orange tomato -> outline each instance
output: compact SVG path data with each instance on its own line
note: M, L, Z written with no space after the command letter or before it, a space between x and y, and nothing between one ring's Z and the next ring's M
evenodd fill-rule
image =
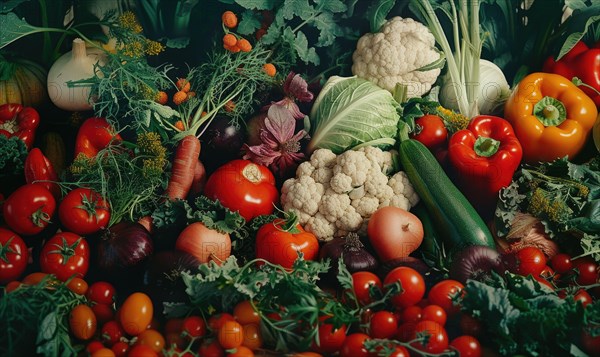
M161 351L165 345L165 340L163 336L157 330L149 329L142 332L137 336L138 338L137 344L144 345L152 348L157 353Z
M74 293L78 295L85 295L88 289L88 285L86 281L78 277L74 277L74 278L70 280L67 284L68 289L72 291Z
M231 349L236 348L242 345L243 339L243 328L238 322L234 321L226 321L223 325L219 331L218 336L218 340L220 345L225 349Z
M86 305L81 304L74 307L71 311L69 318L69 324L71 332L75 337L81 340L87 340L91 338L96 331L97 325L96 317L90 307Z
M153 315L153 307L151 299L144 293L137 292L130 295L124 302L120 310L120 323L126 333L133 336L139 335L142 331L146 330L147 326L151 323Z
M263 340L259 325L254 323L243 325L243 339L242 346L248 347L250 350L254 351L260 348L263 344Z
M260 322L260 317L258 313L252 305L249 300L244 300L237 304L234 309L233 314L235 318L240 324L244 325L252 323L257 324Z

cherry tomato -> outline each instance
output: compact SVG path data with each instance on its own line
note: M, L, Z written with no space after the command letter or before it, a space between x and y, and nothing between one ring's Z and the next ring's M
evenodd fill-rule
M564 274L572 270L573 266L570 255L562 253L559 253L552 257L549 263L556 273L560 274Z
M120 323L126 333L133 336L136 336L146 329L148 325L151 322L153 314L153 307L152 302L148 296L144 293L136 292L127 297L120 309Z
M452 315L456 313L460 310L460 307L452 302L452 297L456 295L461 293L464 288L463 284L457 281L448 279L443 281L439 282L432 287L428 294L428 299L430 304L437 305L441 307L445 310L448 315Z
M341 347L339 357L369 357L371 352L368 352L364 346L364 342L368 340L370 337L363 333L354 333L349 335L345 338L344 342Z
M556 275L555 271L549 266L545 266L543 270L540 273L538 277L540 277L547 280L554 280L554 279Z
M48 226L56 208L56 202L51 192L41 185L35 184L27 184L20 187L16 190L4 201L3 207L3 217L6 224L15 232L22 235L34 235L40 233Z
M447 320L447 315L444 309L437 305L432 304L425 307L422 311L422 321L433 321L438 323L442 326L444 326Z
M111 305L114 301L115 292L115 288L112 284L103 281L99 281L92 284L89 289L86 295L90 300L97 303Z
M39 272L35 272L25 276L22 281L23 284L28 285L35 285L39 284L42 280L48 276L48 274L46 273Z
M422 308L416 305L413 305L408 307L401 312L400 318L401 322L415 322L415 323L421 320L422 316Z
M204 319L198 316L190 316L185 318L182 322L181 330L188 336L192 338L196 338L204 336L206 333L207 328Z
M428 344L424 345L420 342L412 343L413 347L425 352L434 354L443 352L447 348L449 343L447 334L443 326L442 326L436 322L430 321L421 321L416 324L412 337L412 339L416 339L418 335L425 333L429 334Z
M378 311L372 315L369 327L369 334L372 338L381 339L386 339L392 337L396 333L398 326L398 322L396 316L392 313L388 311Z
M600 356L600 336L593 337L586 329L583 329L582 334L582 342L583 350L591 356L595 357Z
M116 357L122 357L126 356L130 346L129 345L128 343L121 341L119 341L112 346L111 350L114 352Z
M410 357L410 353L407 348L406 348L403 346L396 346L392 352L389 357Z
M158 353L154 351L155 350L150 347L145 345L137 344L133 346L132 346L127 354L128 357L158 357Z
M218 341L219 340L213 340L212 342L208 342L206 341L202 343L199 349L199 355L203 357L224 357L225 355L225 350L221 346Z
M218 335L218 340L220 345L225 349L232 349L241 346L243 339L243 329L241 325L236 321L226 321L223 325L219 330Z
M102 341L106 346L111 347L116 343L120 341L121 337L123 337L125 333L122 328L116 321L112 320L107 322L102 326L101 331L101 337Z
M81 304L74 307L71 311L69 317L69 324L71 332L75 337L81 340L87 340L91 338L94 334L96 332L97 324L96 318L91 308L86 305Z
M294 263L298 258L298 253L301 251L305 260L314 260L318 257L319 249L319 244L315 235L306 231L298 224L293 232L287 231L283 228L285 221L281 219L276 219L275 221L264 224L257 232L255 245L257 258L266 260L274 264L278 264L287 269L291 269Z
M366 305L373 301L370 295L370 290L372 286L382 289L382 285L381 281L378 276L370 272L366 271L360 271L352 274L353 288L355 294L360 304Z
M104 304L96 304L92 306L92 309L97 318L99 324L103 324L114 319L115 318L115 314L113 309L112 306Z
M448 132L441 117L435 115L427 114L415 120L416 131L409 136L414 139L419 141L432 151L445 146L448 136Z
M74 275L79 278L83 278L87 272L89 267L90 248L86 240L82 237L70 232L61 232L56 234L46 242L41 251L40 264L42 272L53 274L61 281L65 281Z
M480 357L482 354L481 346L479 342L476 338L467 335L463 335L458 337L451 341L450 345L452 349L456 350L459 354L459 356L464 357Z
M417 322L403 322L398 328L396 335L396 339L397 339L403 342L406 342L410 341L414 333L414 332Z
M165 334L173 333L177 333L178 334L182 331L183 327L183 323L184 319L178 318L172 318L167 320L164 326L164 330Z
M598 280L598 264L590 257L584 257L573 261L573 266L577 271L577 275L576 282L580 285L590 285L595 284Z
M346 327L342 326L335 330L333 325L328 323L321 323L318 330L319 341L319 345L316 345L316 342L313 342L312 349L320 353L327 354L331 354L336 352L340 350L345 340L346 336Z
M402 266L394 269L387 274L384 280L384 286L398 282L399 282L402 288L401 292L392 298L392 303L398 308L405 308L416 304L422 299L425 293L425 283L421 274L412 268Z
M76 188L68 193L60 203L58 211L60 220L62 224L67 230L83 236L89 235L107 227L109 222L110 216L109 206L99 193L87 188Z
M234 308L233 315L236 320L241 324L244 325L252 323L256 323L256 324L260 323L260 316L249 300L243 300L237 304Z
M228 313L221 313L219 314L213 315L209 318L208 325L209 323L209 328L213 331L217 331L221 329L225 322L230 321L235 321L235 320L234 316Z
M267 167L253 163L248 160L233 160L218 168L208 179L203 193L209 198L213 200L217 199L226 207L233 211L237 211L248 221L257 216L274 213L274 205L277 201L279 196L275 183L275 178L271 172Z
M91 354L91 357L115 357L115 353L111 349L104 347L100 349Z
M235 349L235 352L231 353L228 354L228 357L254 357L255 355L253 351L247 347L243 346L240 346Z
M86 347L87 352L91 355L92 354L96 351L100 350L100 349L104 348L104 345L99 341L92 341L88 343Z
M574 299L576 302L579 301L582 303L583 307L585 307L591 303L592 303L592 298L586 290L581 289L574 295Z
M5 293L9 293L16 290L17 289L22 285L22 283L18 281L11 281L4 287Z
M157 353L161 352L165 344L165 340L162 334L157 331L158 330L152 329L148 329L141 332L138 336L137 344L143 345L147 346L151 348Z
M74 293L78 295L85 295L88 289L88 283L84 280L80 278L76 277L73 278L67 283L67 287Z
M318 353L311 351L307 351L303 352L299 352L292 355L289 357L322 357L324 356L319 353Z
M263 344L263 340L259 325L259 324L255 323L252 323L243 325L243 339L242 346L248 347L250 349L254 351L260 348Z
M13 232L7 229L0 228L0 285L8 283L21 277L27 266L29 255L28 249L23 239Z
M525 247L516 252L515 256L517 261L517 264L515 272L520 275L527 276L531 274L533 276L539 276L542 271L546 265L546 258L543 252L539 249L535 247Z

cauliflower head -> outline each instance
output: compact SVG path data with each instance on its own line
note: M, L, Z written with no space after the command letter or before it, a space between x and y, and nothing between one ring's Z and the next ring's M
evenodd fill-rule
M407 86L408 98L420 97L430 90L442 70L436 69L425 71L416 70L438 60L440 55L435 48L435 38L428 28L419 22L409 18L394 17L386 22L379 33L368 33L362 36L357 43L357 47L353 55L352 73L357 76L371 81L377 85L391 92L398 82Z
M319 240L327 241L350 232L365 231L368 220L378 208L391 205L408 210L417 203L419 199L405 173L398 172L389 177L392 165L392 154L375 147L365 147L336 155L327 149L319 149L313 152L310 160L299 165L295 177L284 182L281 194L281 202L285 211L293 211L298 215L300 224L308 231L316 235Z

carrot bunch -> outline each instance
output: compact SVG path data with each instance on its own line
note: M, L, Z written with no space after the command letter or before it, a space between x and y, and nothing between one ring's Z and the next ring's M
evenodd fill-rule
M183 78L178 78L177 82L175 83L177 90L172 97L172 101L175 105L179 105L186 101L190 98L195 96L195 92L191 91L191 87L190 83L187 79ZM159 91L156 96L155 101L160 104L163 105L167 104L169 98L167 93L163 91Z
M225 34L223 37L223 45L225 49L233 53L242 52L250 52L252 49L252 44L248 40L237 34L232 31L238 24L238 19L236 14L231 11L225 11L222 15L222 21L223 27Z

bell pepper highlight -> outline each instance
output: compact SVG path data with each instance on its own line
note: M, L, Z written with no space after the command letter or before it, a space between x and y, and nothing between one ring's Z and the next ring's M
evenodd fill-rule
M27 184L34 183L39 184L49 190L57 201L60 199L60 188L56 182L58 181L58 176L53 167L52 163L45 156L39 148L33 148L29 153L24 164L24 173L25 179Z
M465 195L482 216L489 216L494 212L499 191L510 184L514 173L520 164L522 157L522 148L509 122L499 117L482 115L473 118L467 128L457 132L450 138L448 151L449 159L455 174L461 179L456 182Z
M11 103L0 105L0 134L10 138L13 136L19 137L25 144L28 150L31 149L34 139L36 130L39 125L40 117L37 111L33 108L29 107L25 107L20 104Z
M122 141L121 137L118 133L114 133L112 126L108 123L106 119L97 117L93 117L87 119L80 127L76 138L75 149L75 157L82 154L90 158L95 157L99 151L107 147L112 140Z
M523 147L523 160L528 163L536 163L540 161L550 161L567 156L572 159L582 150L590 134L598 113L596 106L592 100L579 88L568 79L560 75L548 73L532 73L524 78L514 89L505 106L505 119L511 123L518 139Z
M553 57L549 57L545 62L542 71L561 75L569 80L573 80L576 77L581 89L594 101L597 107L600 107L600 42L596 43L595 48L590 48L584 43L580 41L564 56L559 61L555 61Z

